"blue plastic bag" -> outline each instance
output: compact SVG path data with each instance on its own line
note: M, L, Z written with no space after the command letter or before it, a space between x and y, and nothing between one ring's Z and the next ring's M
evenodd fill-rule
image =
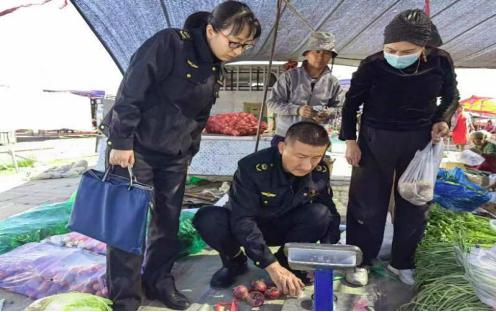
M445 208L455 211L473 211L490 200L491 196L489 192L469 180L462 169L457 167L448 171L444 169L439 170L434 192L434 202L438 203Z

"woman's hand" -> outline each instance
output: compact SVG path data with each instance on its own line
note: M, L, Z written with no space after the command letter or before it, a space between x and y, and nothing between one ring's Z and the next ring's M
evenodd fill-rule
M357 142L354 140L347 140L346 143L346 151L345 155L347 162L351 165L355 167L358 167L361 159L361 151L359 147Z
M445 122L438 122L434 124L433 124L431 133L432 141L435 144L439 143L443 137L447 136L449 133L449 127L447 123Z
M135 161L134 154L133 150L122 150L112 149L110 153L109 159L109 163L112 165L119 165L123 168L133 167Z

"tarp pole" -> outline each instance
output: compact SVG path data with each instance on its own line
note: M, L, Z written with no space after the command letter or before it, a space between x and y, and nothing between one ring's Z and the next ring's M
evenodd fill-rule
M430 0L425 0L424 10L426 15L429 16L430 16Z
M277 10L275 24L274 29L274 33L271 51L271 54L269 62L268 71L264 85L264 93L262 105L260 110L258 124L256 140L255 152L259 151L258 150L261 132L261 129L263 118L264 109L265 110L269 84L271 76L272 64L275 52L275 48L277 40L277 36L279 24L281 13L281 6L282 0L277 0Z

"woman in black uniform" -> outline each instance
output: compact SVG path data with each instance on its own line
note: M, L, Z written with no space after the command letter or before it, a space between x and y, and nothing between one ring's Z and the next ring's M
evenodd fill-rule
M107 280L110 298L114 303L114 310L136 310L142 301L142 285L146 295L151 299L158 299L171 309L185 310L190 304L189 300L176 289L174 279L170 272L179 251L177 235L188 164L199 149L200 139L212 106L215 102L222 79L222 62L229 61L238 56L254 45L261 32L260 24L248 6L238 1L226 1L217 6L210 15L207 22L191 29L166 29L159 32L145 42L134 54L119 89L115 105L102 124L103 130L107 135L110 149L109 163L116 166L116 174L128 176L127 167L131 166L138 182L154 186L154 200L148 234L145 258L109 246L107 257ZM144 260L144 270L141 276L141 267Z
M347 274L348 282L359 285L367 284L368 279L366 267L378 255L382 242L392 187L395 195L394 232L391 261L388 268L405 283L410 285L414 284L414 256L417 244L423 236L428 206L415 206L403 199L397 192L397 182L418 149L424 148L431 140L435 143L448 134L449 128L448 123L458 104L459 97L452 59L447 52L438 48L442 43L436 28L422 10L406 10L395 17L384 30L384 50L364 59L353 76L343 109L340 139L346 142L346 159L353 166L347 215L347 243L361 248L364 256L363 267ZM357 111L363 103L363 111L357 142ZM441 100L437 106L438 96Z

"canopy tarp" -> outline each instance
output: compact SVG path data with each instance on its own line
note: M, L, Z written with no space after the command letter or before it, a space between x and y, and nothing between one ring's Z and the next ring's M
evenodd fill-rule
M222 0L139 0L99 1L71 0L77 9L107 49L121 70L126 70L131 55L141 43L156 32L167 27L181 27L188 14L202 10L210 11ZM337 39L337 50L339 54L335 64L350 65L357 65L361 59L382 49L384 27L395 15L404 10L414 8L424 8L425 0L420 0L291 0L291 4L315 30L333 32ZM442 48L450 52L457 67L496 68L496 0L444 0L431 2L430 13L444 41ZM308 26L287 7L283 3L283 9L274 59L283 61L301 54L311 32ZM263 33L255 48L245 54L240 60L269 60L271 43L276 13L276 0L245 0L260 20L263 28Z
M480 117L496 117L496 99L485 97L471 96L470 98L460 101L460 103L464 108L467 111Z

